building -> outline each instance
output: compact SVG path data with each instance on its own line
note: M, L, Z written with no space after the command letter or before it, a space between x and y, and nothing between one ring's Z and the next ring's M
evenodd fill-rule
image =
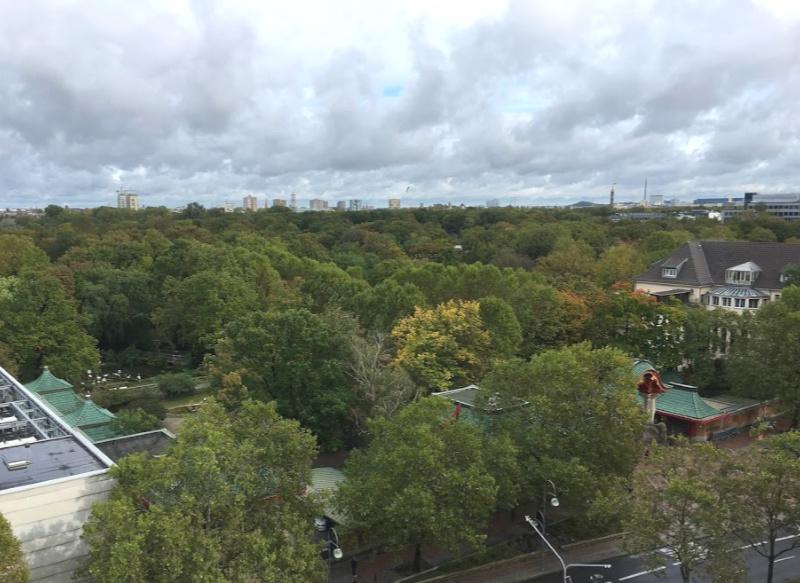
M491 199L486 202L486 207L489 208L496 208L500 207L500 203L499 199Z
M699 198L694 200L693 202L694 206L719 207L727 205L743 204L744 198L724 197L711 197L709 198Z
M273 208L278 207L287 207L287 203L286 199L284 199L274 198L272 206Z
M738 204L731 204L723 208L722 215L723 221L733 218L749 210L753 211L764 212L773 216L789 220L800 220L800 193L782 194L771 194L745 193L743 201Z
M343 211L347 210L347 205L345 201L338 201L336 204L336 210L339 211Z
M82 528L90 513L92 504L106 498L114 483L106 473L113 462L82 433L60 419L47 401L25 387L6 371L0 367L0 512L7 518L15 535L19 540L34 583L67 583L87 553L81 537Z
M309 209L317 211L326 210L328 209L328 201L321 199L311 199L309 202Z
M693 441L720 441L747 431L752 426L765 421L774 421L776 412L769 403L727 394L703 397L697 387L677 382L667 382L651 363L645 360L635 360L633 366L634 375L637 380L638 398L648 412L651 422L664 423L669 436L684 436Z
M721 308L737 311L753 310L772 300L779 298L782 289L787 281L786 269L800 263L800 245L730 241L692 241L683 245L668 257L652 264L646 272L634 278L635 289L646 292L661 300L675 298L686 303L705 305L710 309Z
M363 203L361 199L350 199L348 202L348 211L357 211L362 210Z
M652 206L663 206L665 202L664 200L664 196L662 195L651 195L649 201L649 205Z
M138 195L129 191L121 190L117 192L117 204L118 208L132 210L136 211L139 210L139 199Z
M244 210L249 211L258 211L258 199L256 196L248 195L243 198L243 206Z
M401 207L401 199L397 198L392 198L388 200L388 208L394 210L400 209Z

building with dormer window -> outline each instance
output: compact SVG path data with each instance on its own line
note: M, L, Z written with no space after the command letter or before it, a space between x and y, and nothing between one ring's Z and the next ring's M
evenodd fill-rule
M786 273L789 268L800 265L800 245L777 243L762 243L735 241L691 241L680 247L668 257L652 264L646 272L634 278L635 290L645 291L662 301L673 298L686 303L705 305L710 309L719 308L735 311L756 310L766 303L780 297L781 291L787 281Z

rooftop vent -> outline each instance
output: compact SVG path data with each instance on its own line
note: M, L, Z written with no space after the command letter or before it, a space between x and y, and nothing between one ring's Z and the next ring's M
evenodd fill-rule
M31 460L23 460L11 461L5 460L5 464L9 471L13 471L17 470L24 469L31 464Z

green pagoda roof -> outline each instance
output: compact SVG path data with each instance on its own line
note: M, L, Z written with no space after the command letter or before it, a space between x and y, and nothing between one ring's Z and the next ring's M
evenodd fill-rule
M717 416L721 414L721 411L711 406L694 390L683 389L672 386L666 392L661 394L656 397L656 408L657 412L686 418L699 420ZM639 401L644 402L643 396L639 395Z
M650 362L646 360L640 360L638 359L633 361L633 372L636 378L640 378L646 371L651 370L657 370L655 366Z
M50 371L48 366L45 366L40 376L35 380L24 385L30 390L38 394L66 389L71 389L74 387L70 383L63 379L57 377Z

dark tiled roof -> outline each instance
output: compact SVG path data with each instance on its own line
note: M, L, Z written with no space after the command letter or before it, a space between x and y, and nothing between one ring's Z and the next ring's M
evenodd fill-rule
M725 285L725 270L750 261L756 263L762 270L754 287L765 289L781 289L784 284L780 282L780 276L787 266L794 264L800 265L800 245L735 241L693 241L683 245L668 257L652 264L646 272L634 278L635 281L657 282L671 285L680 284L696 286L705 285ZM683 259L687 259L675 278L662 278L662 267L678 265Z

